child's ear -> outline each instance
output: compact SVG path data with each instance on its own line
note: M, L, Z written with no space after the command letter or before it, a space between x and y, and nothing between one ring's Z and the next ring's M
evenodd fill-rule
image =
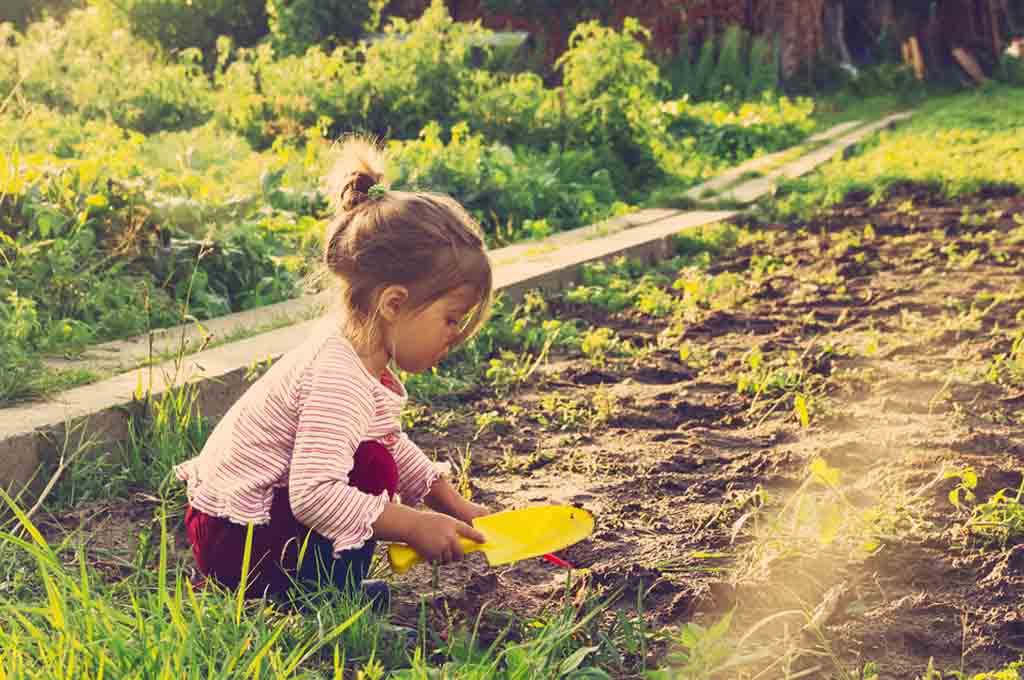
M408 289L403 286L397 285L385 287L380 296L379 303L379 314L390 323L396 321L401 312L402 308L409 296Z

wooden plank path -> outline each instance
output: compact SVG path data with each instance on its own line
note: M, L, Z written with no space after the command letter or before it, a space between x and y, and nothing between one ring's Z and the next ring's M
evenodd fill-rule
M323 293L207 321L156 331L149 335L93 346L78 361L51 361L53 366L111 372L115 375L95 383L65 391L48 401L16 405L0 410L0 486L17 493L30 484L37 489L42 470L52 467L66 449L73 450L86 441L96 451L127 438L129 420L143 407L139 394L160 395L172 387L190 383L198 387L199 408L207 418L219 419L250 384L248 377L253 365L277 358L303 341L330 299ZM533 287L555 292L575 283L582 264L629 255L651 263L674 255L673 236L690 229L735 217L737 210L693 210L649 209L532 242L519 243L490 252L497 290L516 300ZM792 162L778 165L787 151L751 160L687 192L689 198L711 195L740 203L749 203L772 191L778 179L804 175L877 131L907 117L911 114L894 114L869 125L847 122L809 138L808 143L823 145ZM174 356L183 348L189 351L202 348L211 341L274 326L279 327L148 367L137 368L152 356ZM766 174L743 181L743 176L771 167Z

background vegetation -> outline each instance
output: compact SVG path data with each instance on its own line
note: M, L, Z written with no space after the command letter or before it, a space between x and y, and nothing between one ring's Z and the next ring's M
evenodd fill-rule
M327 204L318 181L331 164L333 141L355 130L386 139L395 160L393 184L451 192L481 220L492 246L595 222L644 204L653 193L680 190L738 161L792 144L814 128L812 101L787 99L767 87L735 86L745 96L696 105L645 52L646 29L630 19L620 31L591 22L577 26L554 74L511 69L489 44L493 35L476 24L454 22L440 1L413 22L393 18L373 40L347 40L379 21L379 4L352 3L370 8L349 29L331 27L331 38L299 31L313 3L270 3L267 17L244 3L223 1L132 0L70 9L63 17L0 28L0 286L4 363L18 388L3 399L32 395L83 377L42 378L40 355L78 352L87 345L194 318L202 319L296 296L316 257ZM733 80L748 72L722 59Z

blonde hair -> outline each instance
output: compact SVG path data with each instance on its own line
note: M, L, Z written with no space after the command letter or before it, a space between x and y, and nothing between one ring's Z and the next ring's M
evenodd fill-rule
M353 137L343 143L339 160L327 178L328 193L337 211L327 230L323 259L326 269L336 277L341 290L343 331L356 346L369 347L382 340L377 316L380 293L388 286L401 285L410 291L404 309L418 311L456 289L469 285L476 291L477 299L457 339L456 345L471 337L485 321L491 307L493 280L481 228L462 206L449 196L425 192L391 191L382 187L387 161L381 148L369 139Z

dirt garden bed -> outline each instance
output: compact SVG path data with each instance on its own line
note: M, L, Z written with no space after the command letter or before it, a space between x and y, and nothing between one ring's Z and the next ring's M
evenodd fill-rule
M480 502L499 508L551 502L578 504L594 513L598 527L591 538L559 554L578 568L570 574L538 559L491 570L480 557L440 571L435 589L429 567L419 567L399 583L395 619L415 623L425 597L432 626L442 638L453 624L481 620L484 641L497 635L509 612L529 621L585 586L591 592L625 592L619 607L650 634L610 672L618 678L670 663L667 654L679 648L678 627L693 621L708 627L732 614L728 642L704 641L738 664L722 677L753 677L766 668L772 677L916 678L929 668L976 673L1000 668L1024 655L1024 508L1016 497L1024 467L1024 350L1020 341L1024 306L1024 196L994 192L948 201L924 186L905 186L877 205L859 196L802 225L750 224L738 247L702 274L732 283L683 313L658 317L629 308L617 312L568 298L547 301L549 318L581 318L592 327L611 328L604 351L555 353L519 386L470 390L417 414L410 434L425 448L453 461L460 484ZM81 525L92 538L90 556L113 578L132 564L136 536L148 514L139 499L52 517L44 523L50 536ZM683 276L664 292L679 299L693 293ZM676 669L698 669L699 655L692 648Z

